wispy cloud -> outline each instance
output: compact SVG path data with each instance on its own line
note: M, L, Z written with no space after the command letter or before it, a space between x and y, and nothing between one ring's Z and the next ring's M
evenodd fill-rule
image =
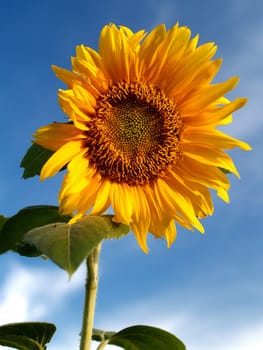
M171 24L171 25L175 24L176 20L176 18L178 18L180 11L180 6L178 1L170 0L159 1L145 0L148 5L152 10L153 15L151 23L152 28L153 27L160 24L160 23L164 23L168 25Z
M8 272L5 276L0 289L0 324L5 324L11 322L21 322L46 317L50 312L50 310L56 311L63 303L63 299L79 289L83 284L84 277L82 269L79 269L72 279L70 283L65 272L61 270L48 268L38 268L26 267L17 263L13 263L7 267Z
M263 346L263 318L253 317L252 313L245 311L244 317L240 319L240 310L235 310L237 314L233 315L233 310L216 309L218 303L217 298L225 298L224 293L230 295L234 291L224 289L217 293L208 288L206 294L194 293L191 298L191 303L187 302L190 297L189 285L186 294L184 288L171 289L152 296L145 296L133 303L114 305L114 309L101 312L97 315L96 327L111 330L118 330L134 324L147 324L165 329L175 334L185 342L189 349L194 350L212 349L217 350L261 350ZM17 263L12 263L2 285L0 295L1 300L0 309L0 323L19 322L35 319L42 319L50 316L51 310L56 313L62 306L67 304L73 293L78 292L83 285L84 277L83 269L78 270L69 283L65 273L57 269L49 269L26 267ZM72 321L69 317L68 331L64 330L54 337L49 346L49 350L71 350L77 348L79 339L78 335L80 325L74 321L74 315L71 313ZM117 349L115 346L108 349ZM93 349L97 349L95 343ZM239 286L231 286L235 288Z
M226 319L226 313L218 312L211 310L198 311L186 305L183 307L178 306L178 312L172 313L167 313L167 305L168 297L160 294L159 298L145 299L135 304L123 307L114 311L114 318L105 315L100 321L106 329L120 329L133 324L144 324L153 325L167 330L175 334L182 339L189 349L194 350L202 350L206 349L221 350L231 350L235 349L242 350L261 350L263 347L263 318L258 320L245 316L242 320L236 321L233 318L231 326L229 319ZM177 300L178 305L182 305L183 301L183 296L181 300ZM197 304L199 300L194 300ZM204 294L203 299L207 298ZM170 294L170 301L172 299Z

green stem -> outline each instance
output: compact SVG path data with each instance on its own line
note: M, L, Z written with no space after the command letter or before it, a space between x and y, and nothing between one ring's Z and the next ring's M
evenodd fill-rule
M99 344L99 347L98 345L97 350L103 350L105 347L109 342L108 338L107 340L105 340Z
M98 283L98 270L99 256L101 248L101 242L89 255L87 259L87 276L85 290L85 298L83 314L82 328L81 335L80 350L90 350L91 348L92 334L95 310L96 299Z

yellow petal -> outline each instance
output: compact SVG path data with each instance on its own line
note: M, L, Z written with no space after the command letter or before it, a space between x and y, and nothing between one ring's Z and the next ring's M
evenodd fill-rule
M58 78L64 82L70 88L72 88L73 84L73 82L82 79L73 72L63 68L53 65L52 64L52 69L55 73Z
M133 204L131 199L132 195L131 192L132 192L130 187L126 184L122 184L112 183L111 186L110 194L110 198L115 214L114 221L119 222L129 225L131 222L131 218L133 211Z
M94 206L91 212L91 215L100 215L106 211L110 205L110 198L111 182L105 179L104 179L98 191L95 203L94 202Z
M173 85L172 89L168 91L169 96L174 95L176 99L177 94L183 93L183 96L188 91L186 88L195 78L206 63L215 53L217 48L213 43L208 43L201 46L190 54L190 55L183 60L177 65L176 70L172 71L171 78L173 81Z
M149 229L150 223L150 217L151 217L147 200L146 199L145 194L142 187L134 186L132 189L132 193L131 198L133 207L133 211L131 227L142 250L146 253L148 253L147 240L147 234Z
M222 188L220 188L217 192L218 197L219 197L224 201L227 203L231 202L230 201L227 191L226 191Z
M85 136L75 126L71 124L58 123L54 123L49 125L39 128L34 135L35 139L34 142L42 146L43 147L54 151L58 149L66 143L70 141L75 141L83 139Z
M70 141L57 150L48 160L43 167L40 174L40 179L42 180L53 176L60 170L82 150L82 142L78 141Z
M167 243L167 247L170 248L170 247L176 238L176 227L174 222L173 219L170 223L170 224L166 230L165 231L164 235L166 239Z
M59 194L59 200L62 200L63 196L68 196L74 193L79 193L89 185L91 178L95 175L96 171L89 163L88 159L85 156L86 150L84 149L72 159L69 163L67 167L68 172L65 177L62 187Z
M225 169L236 175L239 179L240 178L239 174L230 156L229 156L225 153L219 149L211 146L210 147L202 145L198 145L186 144L184 146L184 156L199 161L200 163L214 166Z
M58 94L59 100L60 105L62 109L70 118L70 120L74 122L74 124L78 129L83 130L88 130L87 123L91 119L91 115L94 111L95 110L91 108L89 111L91 113L85 113L80 109L81 105L76 99L74 95L73 90L59 90ZM90 106L86 105L85 108L86 109Z
M212 188L218 190L222 188L227 191L230 187L229 181L226 175L216 167L207 164L203 164L193 159L192 159L186 157L180 162L179 166L174 169L174 172L178 174L183 179L188 180L192 182L197 182L209 188Z
M77 215L81 216L87 213L95 203L98 191L101 184L101 178L98 174L93 177L89 178L85 178L86 186L78 192L72 192L69 194L65 193L60 199L60 206L61 210L65 213L69 213L77 211Z
M199 126L197 127L212 125L224 125L230 123L232 120L231 113L243 107L246 103L248 99L242 98L238 98L231 102L231 103L227 101L226 104L221 107L219 106L214 106L211 108L206 109L199 114L195 111L183 111L183 119L187 129L188 126L192 127ZM220 103L219 99L217 103Z
M180 105L180 110L182 111L182 115L186 114L190 114L192 112L198 113L198 111L203 109L203 108L216 101L222 96L234 88L237 84L239 80L237 77L233 77L228 80L222 83L206 86L199 89L186 99Z
M188 219L192 226L193 226L203 233L204 229L203 227L197 218L193 209L192 203L187 196L182 195L182 194L179 190L179 185L177 190L173 188L173 189L164 181L162 179L158 179L156 189L159 193L160 198L162 198L162 202L167 206L167 210L172 217L176 217L177 211L182 216L186 218L187 223Z
M172 189L176 191L179 190L182 195L186 198L188 198L191 203L196 217L199 218L213 214L213 205L210 193L206 186L202 182L197 173L195 176L195 180L189 180L182 169L182 165L170 170L165 178L166 181ZM181 162L185 162L185 158L184 160Z
M189 128L184 134L184 144L211 144L222 149L231 149L237 147L241 148L243 150L251 150L251 146L246 143L237 139L227 135L221 131L213 129L197 128Z
M101 177L100 175L96 173L90 180L87 187L82 190L80 194L80 200L79 202L80 212L84 212L84 213L91 209L91 207L95 205L94 204L96 200L98 191L101 185Z
M112 24L112 25L105 26L101 32L99 43L99 52L102 58L104 68L107 72L111 79L115 82L119 80L125 80L129 77L126 75L130 73L126 69L126 68L130 69L127 65L127 61L129 60L129 56L130 52L129 47L127 43L128 38L120 32L116 26Z

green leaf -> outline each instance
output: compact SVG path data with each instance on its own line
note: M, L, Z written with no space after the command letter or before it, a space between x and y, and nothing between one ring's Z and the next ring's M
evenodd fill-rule
M16 247L16 251L19 255L29 257L37 257L41 255L42 255L42 253L36 249L37 248L23 241L18 243L17 243Z
M41 205L39 206L33 206L27 207L21 210L15 215L6 220L3 225L2 229L0 232L0 254L5 252L9 250L13 250L23 255L30 256L39 255L39 253L31 247L30 250L27 244L23 243L23 238L24 234L33 228L52 223L57 222L66 222L72 217L68 216L64 216L59 213L58 207L45 205Z
M56 329L55 325L49 323L31 322L26 323L21 323L9 324L0 326L0 345L6 346L14 348L21 350L46 350L46 344L49 343Z
M45 163L50 157L54 152L34 143L27 151L21 162L20 167L24 168L24 171L22 177L25 179L32 177L36 175L39 175L42 168Z
M73 274L82 262L99 243L102 239L118 238L129 232L129 226L122 224L117 224L112 221L112 216L106 215L104 216L88 216L80 220L73 224L58 223L47 225L30 230L24 237L25 242L35 246L40 251L60 267L68 272L70 276Z
M218 169L225 174L230 174L232 173L228 170L220 167Z
M153 327L147 326L138 325L136 326L128 327L113 335L110 339L108 343L114 345L119 346L126 350L176 350L186 350L185 346L177 337L170 333L161 329Z
M0 230L1 232L2 228L7 220L9 219L1 215L0 216Z

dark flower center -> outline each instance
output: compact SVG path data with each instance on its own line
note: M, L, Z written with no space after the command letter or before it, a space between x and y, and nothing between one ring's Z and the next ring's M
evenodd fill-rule
M95 166L102 176L119 183L124 182L130 185L140 185L151 182L164 175L169 165L175 164L181 154L181 147L182 123L175 104L158 89L143 83L136 83L131 84L121 83L113 85L107 93L100 96L97 105L96 114L88 125L86 144L88 150L86 155L90 162Z

